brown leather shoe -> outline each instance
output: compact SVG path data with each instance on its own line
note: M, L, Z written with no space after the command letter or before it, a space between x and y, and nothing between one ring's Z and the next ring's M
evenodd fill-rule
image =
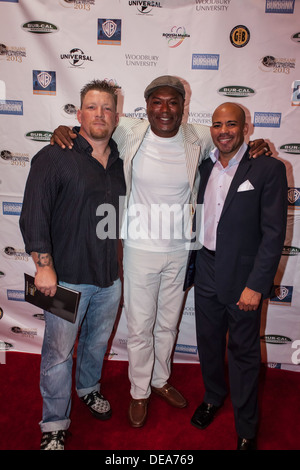
M130 423L132 427L138 428L143 426L146 420L147 416L147 410L149 399L149 398L145 399L132 399L130 403L128 414Z
M187 402L185 398L171 385L167 383L161 388L151 387L153 392L160 396L171 405L178 408L183 408L187 406Z

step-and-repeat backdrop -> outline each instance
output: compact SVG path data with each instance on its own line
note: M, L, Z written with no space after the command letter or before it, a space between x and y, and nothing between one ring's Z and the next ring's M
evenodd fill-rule
M250 139L263 137L268 141L275 157L284 161L287 169L289 188L287 196L289 206L287 235L272 297L264 306L261 333L263 360L271 366L298 370L300 361L300 65L300 0L168 0L152 1L104 0L0 0L0 253L0 363L5 361L5 351L40 353L44 329L43 312L24 301L24 272L34 274L33 262L25 252L19 228L19 219L24 188L31 161L38 150L49 142L51 134L59 124L75 125L80 91L83 85L95 78L111 80L122 88L118 110L126 116L146 119L146 112L143 91L153 78L163 74L173 74L184 80L188 91L185 120L210 126L212 111L222 102L231 101L244 105L251 125ZM194 322L193 290L186 299L174 358L176 362L198 362ZM108 358L126 360L127 331L125 318L121 310Z

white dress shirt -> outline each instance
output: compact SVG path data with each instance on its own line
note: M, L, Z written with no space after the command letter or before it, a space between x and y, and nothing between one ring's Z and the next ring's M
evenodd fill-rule
M235 155L229 161L227 166L224 168L219 159L219 150L216 148L211 152L210 157L214 163L214 165L207 184L204 196L204 210L200 211L202 215L200 237L200 242L208 249L214 251L216 250L216 236L218 224L220 219L226 197L233 178L240 162L247 149L247 144L244 142Z

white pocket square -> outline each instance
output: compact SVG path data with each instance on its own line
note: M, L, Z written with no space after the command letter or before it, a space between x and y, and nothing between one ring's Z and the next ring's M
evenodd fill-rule
M248 180L244 182L239 186L239 187L237 191L237 192L241 192L245 191L254 190L254 188L250 181Z

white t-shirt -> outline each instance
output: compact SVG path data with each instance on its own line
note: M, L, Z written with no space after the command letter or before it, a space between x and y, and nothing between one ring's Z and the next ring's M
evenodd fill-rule
M181 130L173 138L160 138L149 129L133 161L132 176L132 189L129 201L127 216L127 234L125 242L128 246L150 251L171 251L183 249L186 241L190 235L190 210L189 206L190 190L188 179L183 138Z

